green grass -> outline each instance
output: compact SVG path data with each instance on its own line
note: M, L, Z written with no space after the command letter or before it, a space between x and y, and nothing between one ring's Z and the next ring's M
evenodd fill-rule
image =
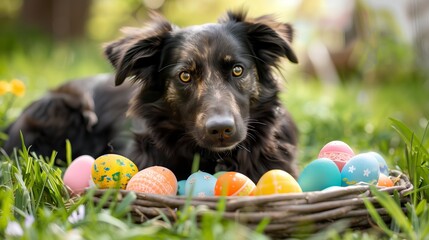
M78 41L59 42L55 42L37 32L25 28L21 26L5 26L0 23L0 28L2 31L2 38L0 38L0 80L7 80L17 78L23 81L26 85L28 90L25 96L17 99L12 107L9 118L16 117L20 109L39 97L47 91L70 79L90 76L101 73L110 72L113 70L108 62L104 57L102 51L102 43L98 42L82 40Z
M316 158L319 150L328 142L336 139L346 141L356 152L377 151L384 155L390 167L398 169L409 175L415 187L410 197L407 214L397 212L394 200L378 192L381 204L389 208L398 225L387 225L378 219L374 211L372 215L379 227L364 231L348 231L338 234L332 228L310 237L317 239L427 239L429 235L428 225L429 173L428 159L429 143L426 133L429 110L427 99L428 83L419 79L385 82L381 84L365 83L365 79L345 81L337 86L324 86L319 81L308 80L299 73L299 69L284 73L288 80L286 93L280 96L290 110L300 130L299 163L301 168L308 162ZM93 203L91 192L77 200L69 197L61 179L64 170L53 166L54 155L46 157L35 156L24 147L10 156L0 152L0 239L61 239L78 235L86 239L243 239L267 239L262 233L264 223L255 231L235 222L224 220L221 216L222 202L219 206L219 212L205 215L197 225L196 214L204 209L197 207L187 206L178 212L178 220L174 223L157 219L141 224L131 222L128 212L133 195L107 209ZM5 29L8 37L0 38L0 79L20 78L28 87L26 97L16 100L6 116L0 126L14 119L23 107L49 89L68 79L91 75L112 70L101 54L101 43L91 42L83 44L78 42L55 43L40 35L26 31L18 33ZM6 228L16 221L23 230L23 237L16 237L6 234ZM69 217L81 205L85 205L85 215L76 221L70 221ZM28 226L29 216L33 216L36 220Z
M102 207L109 199L116 199L116 190L108 191L96 205L92 199L94 195L90 192L78 199L69 197L61 179L61 169L52 166L53 162L46 162L44 158L31 155L24 146L19 152L11 157L2 156L2 163L0 167L0 212L1 216L0 225L0 239L13 239L10 228L10 222L17 222L23 231L21 238L26 239L34 239L35 237L43 239L64 239L64 237L81 236L87 239L139 239L143 237L149 239L268 239L258 231L252 231L240 224L222 219L221 213L208 213L204 215L198 228L196 214L206 209L202 206L195 207L187 206L179 213L177 222L162 221L162 217L147 222L139 225L133 223L129 215L130 204L137 197L132 192L119 202L114 200L107 210ZM74 220L69 217L75 213L81 204L85 210L76 216ZM26 222L30 215L36 219L31 225L26 226Z
M350 82L337 86L325 86L318 82L304 82L299 78L288 81L287 92L281 96L297 123L300 133L299 159L302 165L316 158L320 149L328 142L332 140L341 140L347 142L356 153L368 151L376 151L385 156L390 165L394 166L401 158L403 154L403 143L400 137L392 128L390 118L398 119L418 133L422 133L428 121L429 105L425 97L427 89L420 83L412 82L369 86L359 82Z
M30 153L25 146L10 157L3 155L1 160L0 171L0 238L5 239L32 239L36 238L47 239L64 239L64 237L80 236L86 239L136 239L140 238L155 239L268 239L262 234L264 223L255 231L235 222L223 219L222 212L225 202L219 202L219 212L206 213L199 222L196 215L206 209L202 206L184 206L178 213L178 218L176 222L164 221L162 216L142 224L134 224L129 216L130 204L135 198L135 194L129 194L119 202L115 201L106 209L102 208L105 202L115 196L115 190L108 191L99 203L95 205L91 191L79 199L69 197L61 179L61 169L54 167L52 160L42 158ZM409 175L415 187L415 191L410 193L411 201L407 206L408 212L404 213L399 209L395 199L373 189L373 194L379 198L381 205L385 207L395 221L396 225L386 225L372 208L371 203L366 204L378 226L379 231L350 231L340 234L330 228L308 238L339 239L373 239L377 238L406 239L426 239L429 235L429 206L427 202L429 194L428 181L429 172L427 140L415 136L411 130L402 123L392 119L392 125L403 140L405 157L397 164L405 174ZM20 227L23 233L18 237L12 237L9 225L16 222ZM69 217L75 214L80 205L84 206L84 213L77 214L74 220ZM32 224L25 226L30 215L36 219Z
M429 206L428 202L429 192L429 156L425 131L422 140L417 136L407 127L403 123L396 120L392 119L393 126L406 144L405 154L405 158L401 160L398 164L404 173L408 175L415 189L409 193L411 200L406 207L408 212L404 213L397 203L399 199L393 199L387 194L379 192L373 187L372 192L379 200L379 203L386 209L394 221L394 225L390 228L383 221L373 207L369 202L365 203L377 225L391 238L395 238L415 240L426 239L429 237Z

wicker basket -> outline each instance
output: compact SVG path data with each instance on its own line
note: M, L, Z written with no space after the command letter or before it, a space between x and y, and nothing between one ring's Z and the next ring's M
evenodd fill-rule
M316 232L335 222L342 220L347 223L349 228L368 228L373 224L364 203L364 198L373 203L377 211L385 221L390 221L389 214L377 203L377 199L372 195L368 185L357 185L330 191L323 191L272 195L253 197L226 197L226 207L223 218L231 219L242 223L250 227L256 227L264 218L269 218L269 223L265 229L266 234L273 237L282 237L299 232ZM137 193L137 199L133 202L131 212L135 222L143 222L158 216L163 215L167 217L173 222L176 218L176 210L181 208L187 203L193 206L204 205L207 211L216 210L221 197L195 197L191 199L181 196L166 196L151 194ZM413 186L406 175L398 171L391 171L390 175L396 186L378 189L393 195L395 189L399 194L404 212L405 210L404 204L410 200L404 195L412 190ZM99 202L106 190L96 190L94 197L95 202ZM126 195L129 191L119 190L119 200Z

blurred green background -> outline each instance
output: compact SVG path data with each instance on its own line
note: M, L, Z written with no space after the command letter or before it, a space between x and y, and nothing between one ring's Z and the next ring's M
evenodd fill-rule
M429 109L428 52L424 36L429 33L429 25L421 24L421 19L429 13L429 4L422 0L375 1L333 0L329 1L313 0L283 0L265 1L261 0L241 1L213 0L73 0L1 0L0 9L0 80L21 79L28 87L25 97L17 99L8 113L6 121L12 121L29 102L38 98L48 90L67 80L113 71L102 53L102 44L120 36L120 28L124 26L142 26L150 10L154 9L161 12L173 23L181 27L215 21L228 9L248 9L250 17L265 14L275 14L280 20L292 23L295 29L293 47L298 54L300 62L297 66L283 61L280 74L286 79L281 97L294 116L300 131L299 159L302 164L316 158L321 146L332 140L344 140L358 153L371 150L381 152L392 165L403 156L402 143L396 132L391 127L390 118L401 120L421 137L429 120Z

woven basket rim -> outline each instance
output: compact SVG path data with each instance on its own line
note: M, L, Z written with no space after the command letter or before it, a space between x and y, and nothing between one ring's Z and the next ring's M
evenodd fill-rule
M371 192L371 185L364 184L339 188L335 190L279 194L260 196L227 196L199 197L168 195L163 195L135 192L136 198L132 204L131 211L134 221L142 223L148 220L162 215L172 221L177 220L176 210L184 206L202 206L196 216L200 216L208 211L218 211L219 201L225 201L225 206L222 214L224 218L240 222L252 228L256 228L263 219L269 218L270 222L264 230L266 234L272 237L284 237L303 229L308 233L312 233L302 225L308 223L314 224L312 231L319 231L336 221L341 220L348 223L351 228L368 228L374 225L365 206L366 201L373 204L376 212L386 221L390 221L390 217L387 211L379 204L377 199ZM375 187L380 191L393 195L397 192L400 198L399 204L404 212L406 211L405 203L410 201L408 195L414 188L409 179L406 175L397 170L391 170L389 176L396 182L394 187ZM94 192L94 202L100 202L104 194L108 191L117 192L108 200L103 203L108 205L114 201L120 201L133 191L110 189L88 189Z

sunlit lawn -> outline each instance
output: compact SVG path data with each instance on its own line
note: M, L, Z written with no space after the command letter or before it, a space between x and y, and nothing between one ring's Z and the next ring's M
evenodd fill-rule
M399 168L408 173L407 159L417 160L417 167L424 169L413 176L422 186L421 195L414 197L415 203L421 203L409 222L417 232L415 237L407 233L398 237L421 239L427 238L429 234L424 218L428 216L427 194L428 172L428 140L423 140L421 146L412 145L401 137L392 127L391 117L400 120L422 139L429 115L428 83L418 79L381 84L366 83L364 79L345 80L342 84L334 86L325 86L320 81L308 79L301 74L297 66L282 73L287 79L286 90L281 97L294 116L300 131L299 160L301 168L308 162L316 158L319 150L327 142L338 139L347 142L356 152L377 151L384 155L391 168ZM245 238L265 238L261 234L247 230L244 226L221 220L216 216L207 217L200 228L195 225L194 212L185 211L177 223L164 223L156 221L141 225L131 223L123 209L112 209L104 211L85 197L79 201L87 203L85 214L73 222L69 217L71 211L77 208L79 202L71 204L71 210L66 208L64 204L69 201L61 182L61 169L57 169L24 151L22 156L1 156L0 191L0 238L11 237L4 232L10 222L17 221L24 230L24 237L31 239L37 238L46 239L52 238L59 239L75 236L82 236L89 239L115 239L120 235L124 240L143 236L157 238L195 239L226 238L233 236L241 236ZM67 79L82 77L113 71L103 57L100 43L53 43L39 35L16 35L0 40L0 79L9 80L15 78L23 80L27 87L27 94L15 102L8 114L7 121L11 121L25 105L44 94L47 90L63 82ZM373 239L380 237L374 233L356 232L345 234L347 238L358 239L362 237ZM33 216L38 220L25 228L26 216ZM333 238L342 239L339 235L333 234ZM40 169L44 174L39 175ZM416 204L409 208L414 209Z

